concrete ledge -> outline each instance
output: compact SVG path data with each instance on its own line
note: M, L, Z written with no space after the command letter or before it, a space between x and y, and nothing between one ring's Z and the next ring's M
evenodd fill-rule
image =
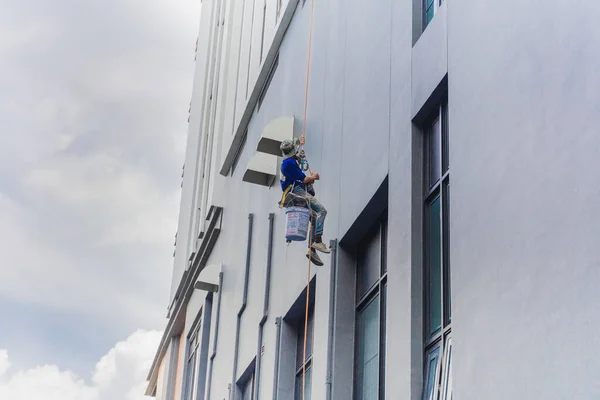
M274 182L277 172L276 173L277 165L277 157L269 154L261 153L256 153L250 160L244 174L242 180L245 182L270 187Z
M219 286L219 276L222 271L222 264L220 263L218 264L213 264L207 265L203 268L198 277L198 280L204 282L214 285Z
M281 117L272 121L265 127L257 146L257 151L275 156L281 156L280 145L284 140L291 140L294 136L294 116L290 117Z

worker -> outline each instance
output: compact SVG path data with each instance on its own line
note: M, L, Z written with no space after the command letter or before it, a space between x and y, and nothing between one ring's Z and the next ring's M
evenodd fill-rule
M303 205L311 209L316 217L311 217L312 244L306 255L317 266L324 265L316 251L327 254L331 252L323 242L322 237L327 211L323 205L317 200L311 187L314 182L320 179L319 173L312 173L307 177L299 166L300 161L299 156L299 145L304 145L304 138L302 135L299 141L286 140L281 143L280 149L282 153L283 160L281 166L281 178L280 182L284 197L283 202L286 206L291 203L295 205L301 205L297 202L303 202Z

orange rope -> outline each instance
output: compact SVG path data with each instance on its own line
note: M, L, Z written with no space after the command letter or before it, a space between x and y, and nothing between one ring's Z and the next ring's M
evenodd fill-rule
M302 390L302 399L305 400L305 393L306 371L306 363L307 341L307 330L308 326L309 306L310 288L311 270L311 256L309 253L308 262L308 268L307 289L306 298L305 317L303 353L303 359ZM311 212L311 227L309 230L310 237L309 240L309 251L312 252L313 236L312 220L313 222L312 210Z
M302 399L305 400L306 382L306 363L307 341L308 320L309 310L310 285L311 275L311 260L313 240L313 214L311 209L311 223L309 231L309 243L308 272L307 279L307 287L305 313L304 340L303 348ZM308 50L305 90L305 94L302 136L305 139L307 120L307 111L309 91L310 68L311 62L311 55L313 32L314 8L315 0L311 0L311 7ZM312 172L309 165L309 172L312 176Z
M311 11L310 22L309 41L308 48L307 69L306 73L305 94L304 108L303 121L303 127L302 136L305 137L306 132L307 110L309 91L309 82L310 74L311 56L312 42L313 32L314 6L315 0L311 0Z

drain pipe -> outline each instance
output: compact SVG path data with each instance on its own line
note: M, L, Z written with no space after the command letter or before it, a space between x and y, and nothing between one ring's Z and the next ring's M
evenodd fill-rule
M333 261L330 269L329 302L329 313L330 313L328 325L327 361L326 368L326 400L332 400L333 366L333 350L335 339L334 333L336 296L338 260L337 256L338 254L338 240L330 240L330 246L332 250L331 260Z
M234 356L232 372L232 377L230 395L230 400L235 399L237 382L236 383L239 349L240 335L241 319L247 305L249 277L251 262L252 237L253 227L253 218L254 216L251 212L248 217L248 232L245 275L242 304L238 312L237 316L234 351Z
M219 327L220 321L220 317L221 301L223 289L223 272L219 272L219 289L217 297L216 315L213 341L212 352L210 356L210 363L208 376L207 383L206 394L206 398L210 399L211 395L212 386L213 366L217 351L217 344Z
M265 276L265 288L263 306L263 314L259 324L257 350L255 372L254 394L254 398L258 399L260 395L260 381L262 364L263 346L263 336L264 326L267 320L268 316L270 294L271 278L272 256L273 240L274 218L274 212L269 215L269 228L267 254L267 262Z
M276 327L276 337L275 360L274 370L273 389L273 400L278 400L278 387L279 371L280 357L281 339L282 317L277 317L275 321Z

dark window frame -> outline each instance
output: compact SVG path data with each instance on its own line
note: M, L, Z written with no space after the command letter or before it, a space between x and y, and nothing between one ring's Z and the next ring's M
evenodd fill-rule
M183 400L192 400L195 396L194 390L197 377L196 373L198 365L199 350L200 344L200 329L202 325L202 318L199 318L194 324L187 339L188 345L186 361L185 388ZM198 314L202 315L202 308Z
M423 8L422 16L423 26L423 32L431 22L437 13L437 11L441 6L444 0L423 0L422 4ZM427 17L429 8L430 9L432 9L433 14L431 18L432 19L428 21ZM431 3L428 5L429 1Z
M360 351L359 330L359 318L362 312L374 301L378 301L378 325L379 329L378 336L378 399L385 399L385 370L386 330L387 294L387 209L376 222L369 232L357 247L354 259L356 263L356 294L355 317L356 321L355 328L354 369L354 383L353 398L356 400L362 400L362 394L358 393L361 384L358 379L360 373L358 364ZM379 238L379 274L377 279L364 293L360 293L359 288L360 283L359 280L360 269L359 262L359 251L365 243L364 240L370 238L374 231Z
M237 381L235 385L235 391L234 398L237 400L245 400L244 395L249 395L249 400L256 400L255 395L255 388L257 384L256 379L256 358L254 358L241 376Z
M307 358L302 361L304 357L304 345L303 341L304 335L304 329L306 314L302 312L302 318L298 320L296 327L296 352L295 365L294 398L295 400L301 400L301 391L299 399L296 397L298 384L300 384L300 391L302 387L303 374L306 370L306 375L309 376L309 369L310 371L310 381L308 382L307 393L307 397L310 398L312 378L312 370L314 346L314 303L309 304L308 317L308 323L312 328L309 338L307 334L307 350L310 342L310 354L307 354Z
M443 100L425 122L423 150L424 154L423 194L423 314L423 385L422 400L445 400L447 393L445 387L450 377L448 373L451 368L451 293L449 252L450 244L449 222L450 170L448 151L448 109L447 100ZM430 250L428 246L431 235L429 231L429 206L435 203L439 198L439 232L434 233L439 236L439 261L440 303L435 306L440 308L440 328L431 336L430 310L432 306L429 302L430 298ZM429 152L432 136L438 134L440 143L439 154L433 155L440 167L440 173L435 181L430 181L430 172L432 156ZM437 354L437 362L433 378L430 367L431 356ZM439 132L434 132L434 128L437 121L441 122ZM433 391L428 393L430 386Z
M244 395L248 392L250 396L250 400L254 400L255 377L255 373L256 372L252 371L245 381L241 384L240 391L240 396L241 400L245 400Z

